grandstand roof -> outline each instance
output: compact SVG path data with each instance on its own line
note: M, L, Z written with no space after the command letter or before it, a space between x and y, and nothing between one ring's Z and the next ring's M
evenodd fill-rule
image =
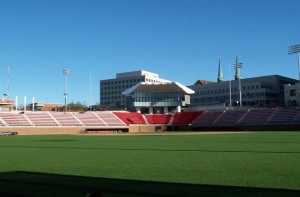
M213 83L213 82L205 80L198 80L192 85L201 85L206 84Z
M157 83L145 82L141 82L137 84L126 90L121 93L124 95L128 95L134 92L175 92L183 92L187 94L194 94L195 92L191 89L177 82L167 82Z

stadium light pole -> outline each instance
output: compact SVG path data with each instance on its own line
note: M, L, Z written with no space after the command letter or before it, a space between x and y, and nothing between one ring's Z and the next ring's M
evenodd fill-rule
M232 99L231 84L231 66L229 63L229 107L232 107Z
M300 82L300 44L295 45L291 46L288 48L288 52L290 56L291 55L297 53L298 55L298 68L299 80Z
M67 112L67 94L68 96L67 89L67 76L72 74L72 71L68 69L63 69L63 75L65 75L65 90L64 94L65 104L65 112Z
M241 80L239 76L238 80L239 84L239 106L242 107L242 93L241 84ZM236 62L236 64L234 64L235 69L239 69L242 68L242 63Z

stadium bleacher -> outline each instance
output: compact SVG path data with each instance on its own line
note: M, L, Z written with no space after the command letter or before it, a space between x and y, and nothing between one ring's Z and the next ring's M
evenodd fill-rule
M180 112L173 114L146 114L144 115L140 113L123 111L103 111L79 113L77 112L28 112L24 113L8 112L0 112L0 127L13 126L23 126L28 127L32 126L69 127L87 127L104 128L106 127L123 128L130 125L155 125L159 124L177 126L193 126L193 128L208 127L226 127L230 126L239 127L251 126L252 129L255 125L259 126L294 125L300 125L300 108L254 108L246 110L238 109L230 109L222 111L208 111L186 112Z
M125 123L129 125L130 124L146 124L146 122L141 113L133 112L114 112L115 115L119 118Z
M254 108L256 109L241 110L237 110L215 111L206 111L191 124L198 126L224 126L233 125L231 126L238 125L258 125L279 124L293 124L300 123L300 109L296 108L288 109L290 108L280 108L276 109L270 108L267 109L263 108L264 109Z
M51 115L56 119L59 124L59 125L64 126L81 126L84 124L82 123L75 117L74 116L72 113L67 113L55 112L51 112Z
M202 115L195 119L192 123L193 125L206 126L212 125L216 120L223 112L224 111L204 111Z
M57 122L46 112L30 112L26 114L26 116L30 121L33 125L38 126L58 126Z
M295 121L296 117L299 113L299 110L294 108L279 108L281 109L276 109L275 113L271 117L268 122L268 123L273 124L281 124L279 123L286 124L293 123Z
M24 114L10 113L0 113L0 115L1 119L5 122L7 126L29 126L31 125L29 121L25 118Z
M126 124L119 119L113 112L109 111L102 111L100 112L94 112L96 115L104 121L106 125L111 126L125 126Z
M275 111L274 109L252 109L248 110L242 120L240 120L239 124L250 125L258 125L267 124L267 123L269 119Z
M245 115L246 111L228 110L226 111L224 111L214 123L216 125L234 125L239 123L239 122L242 118Z
M145 117L146 117L149 124L169 124L172 116L171 114L146 114Z
M199 111L195 112L176 112L174 118L172 122L172 124L189 124L191 123L196 119L203 114L203 111Z
M87 112L83 113L73 113L76 118L82 123L83 123L84 126L107 126L102 120L93 113L91 112Z

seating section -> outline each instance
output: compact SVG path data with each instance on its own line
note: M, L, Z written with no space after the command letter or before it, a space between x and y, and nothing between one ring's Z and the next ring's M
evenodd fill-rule
M244 115L245 115L246 111L241 111L227 110L229 111L224 111L214 123L216 125L234 125L238 124L238 123Z
M25 118L24 114L10 113L0 113L0 117L1 117L3 121L5 121L7 126L29 126L31 125L29 121Z
M91 112L86 112L84 113L74 113L74 116L85 126L106 126L106 124L98 117L93 113Z
M106 125L111 126L125 126L126 124L119 119L113 112L109 111L104 111L102 112L95 112L96 115L106 123Z
M5 126L5 120L4 122L1 118L0 120L0 126Z
M34 126L58 126L58 125L52 117L46 112L29 112L25 114L27 117Z
M167 114L146 114L145 116L149 124L169 124L170 120L172 116L173 115Z
M223 111L205 111L202 115L197 118L192 122L194 125L205 126L212 125L217 119L222 113L223 115Z
M200 111L196 112L176 112L176 113L172 122L172 124L189 124L191 123L197 118L204 113L202 111L198 112Z
M75 117L72 113L67 113L55 112L51 112L51 115L56 119L59 124L59 125L64 126L82 126L83 124L77 119Z
M240 124L252 125L256 125L267 124L267 123L269 119L275 111L274 109L252 109L248 111L240 122Z
M293 120L293 123L300 124L300 110L298 110L298 114L296 114Z
M287 108L285 109L280 109L276 110L276 113L269 119L269 123L274 123L278 124L280 123L287 124L292 123L298 114L299 112L299 110L294 108Z
M296 123L300 123L300 109L296 108L292 109L285 108L287 109L250 109L246 111L240 110L215 111L206 111L193 122L193 125L200 126L210 126L219 125L217 126L225 125L223 126L230 125L252 125L275 124L289 124Z
M114 114L118 117L125 123L129 125L130 124L146 124L146 122L141 113L131 112L114 112Z

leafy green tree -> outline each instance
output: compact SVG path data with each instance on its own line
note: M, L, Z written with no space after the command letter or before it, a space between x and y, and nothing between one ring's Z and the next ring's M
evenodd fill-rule
M81 102L77 102L77 103L72 102L67 105L67 110L70 111L86 111L88 107L87 106L86 104L82 104Z

